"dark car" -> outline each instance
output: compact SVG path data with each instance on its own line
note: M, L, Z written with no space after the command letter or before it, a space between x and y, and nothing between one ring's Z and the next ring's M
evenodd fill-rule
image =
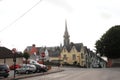
M32 64L36 66L36 71L34 71L38 73L42 71L41 66L36 64Z
M47 72L48 69L46 65L40 64L39 64L41 67L41 71L43 72Z
M5 77L5 78L9 76L9 74L10 70L8 65L4 64L0 64L0 76Z
M43 66L39 64L32 64L36 66L36 71L34 71L38 73L41 72L47 72L47 67L45 66Z

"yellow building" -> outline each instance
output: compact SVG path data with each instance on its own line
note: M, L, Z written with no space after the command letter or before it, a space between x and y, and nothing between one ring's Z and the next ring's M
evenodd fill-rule
M70 64L73 65L71 64L76 65L85 66L85 62L86 60L84 51L84 47L82 43L78 43L76 44L72 43L68 46L64 46L60 54L61 54L62 65L63 64Z
M61 55L62 64L72 64L76 65L85 66L85 62L86 64L85 60L86 61L85 55L85 51L84 47L82 43L73 43L71 42L70 44L70 40L69 37L70 37L68 33L67 27L67 23L65 26L66 26L64 36L64 45L60 54L61 54Z

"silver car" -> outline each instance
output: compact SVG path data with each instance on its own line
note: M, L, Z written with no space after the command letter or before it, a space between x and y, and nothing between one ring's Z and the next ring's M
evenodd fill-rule
M27 64L28 65L24 64L21 66L21 68L16 69L15 73L16 71L16 74L20 74L25 73L25 74L34 73L36 70L36 66L35 65Z

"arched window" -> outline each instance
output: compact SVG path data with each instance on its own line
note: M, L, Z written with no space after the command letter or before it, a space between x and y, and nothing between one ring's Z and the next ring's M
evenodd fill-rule
M83 60L84 56L84 55L85 54L81 53L81 57Z
M63 60L67 60L67 58L66 54L64 55L63 56Z
M76 55L74 53L72 57L74 61L75 59L76 61Z

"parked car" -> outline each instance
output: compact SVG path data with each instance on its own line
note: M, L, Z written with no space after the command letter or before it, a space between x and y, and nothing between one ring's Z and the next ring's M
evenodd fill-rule
M47 72L48 69L46 65L41 64L37 64L41 66L41 71L43 72Z
M29 62L30 64L40 66L40 68L39 68L41 72L47 72L48 69L46 65L41 64L36 61L31 59Z
M18 64L17 64L14 66L14 64L10 66L10 70L14 70L14 68L15 66L15 69L22 67Z
M47 72L48 68L47 70L47 67L41 64L32 64L36 66L36 71L34 72Z
M5 78L9 76L9 74L10 70L8 65L6 64L0 64L0 76L5 77Z
M38 73L42 71L42 70L41 66L37 64L32 64L36 66L36 71L34 71Z
M36 69L35 65L26 64L28 65L24 64L21 66L21 67L15 70L16 74L26 73L25 74L33 73L37 70Z

